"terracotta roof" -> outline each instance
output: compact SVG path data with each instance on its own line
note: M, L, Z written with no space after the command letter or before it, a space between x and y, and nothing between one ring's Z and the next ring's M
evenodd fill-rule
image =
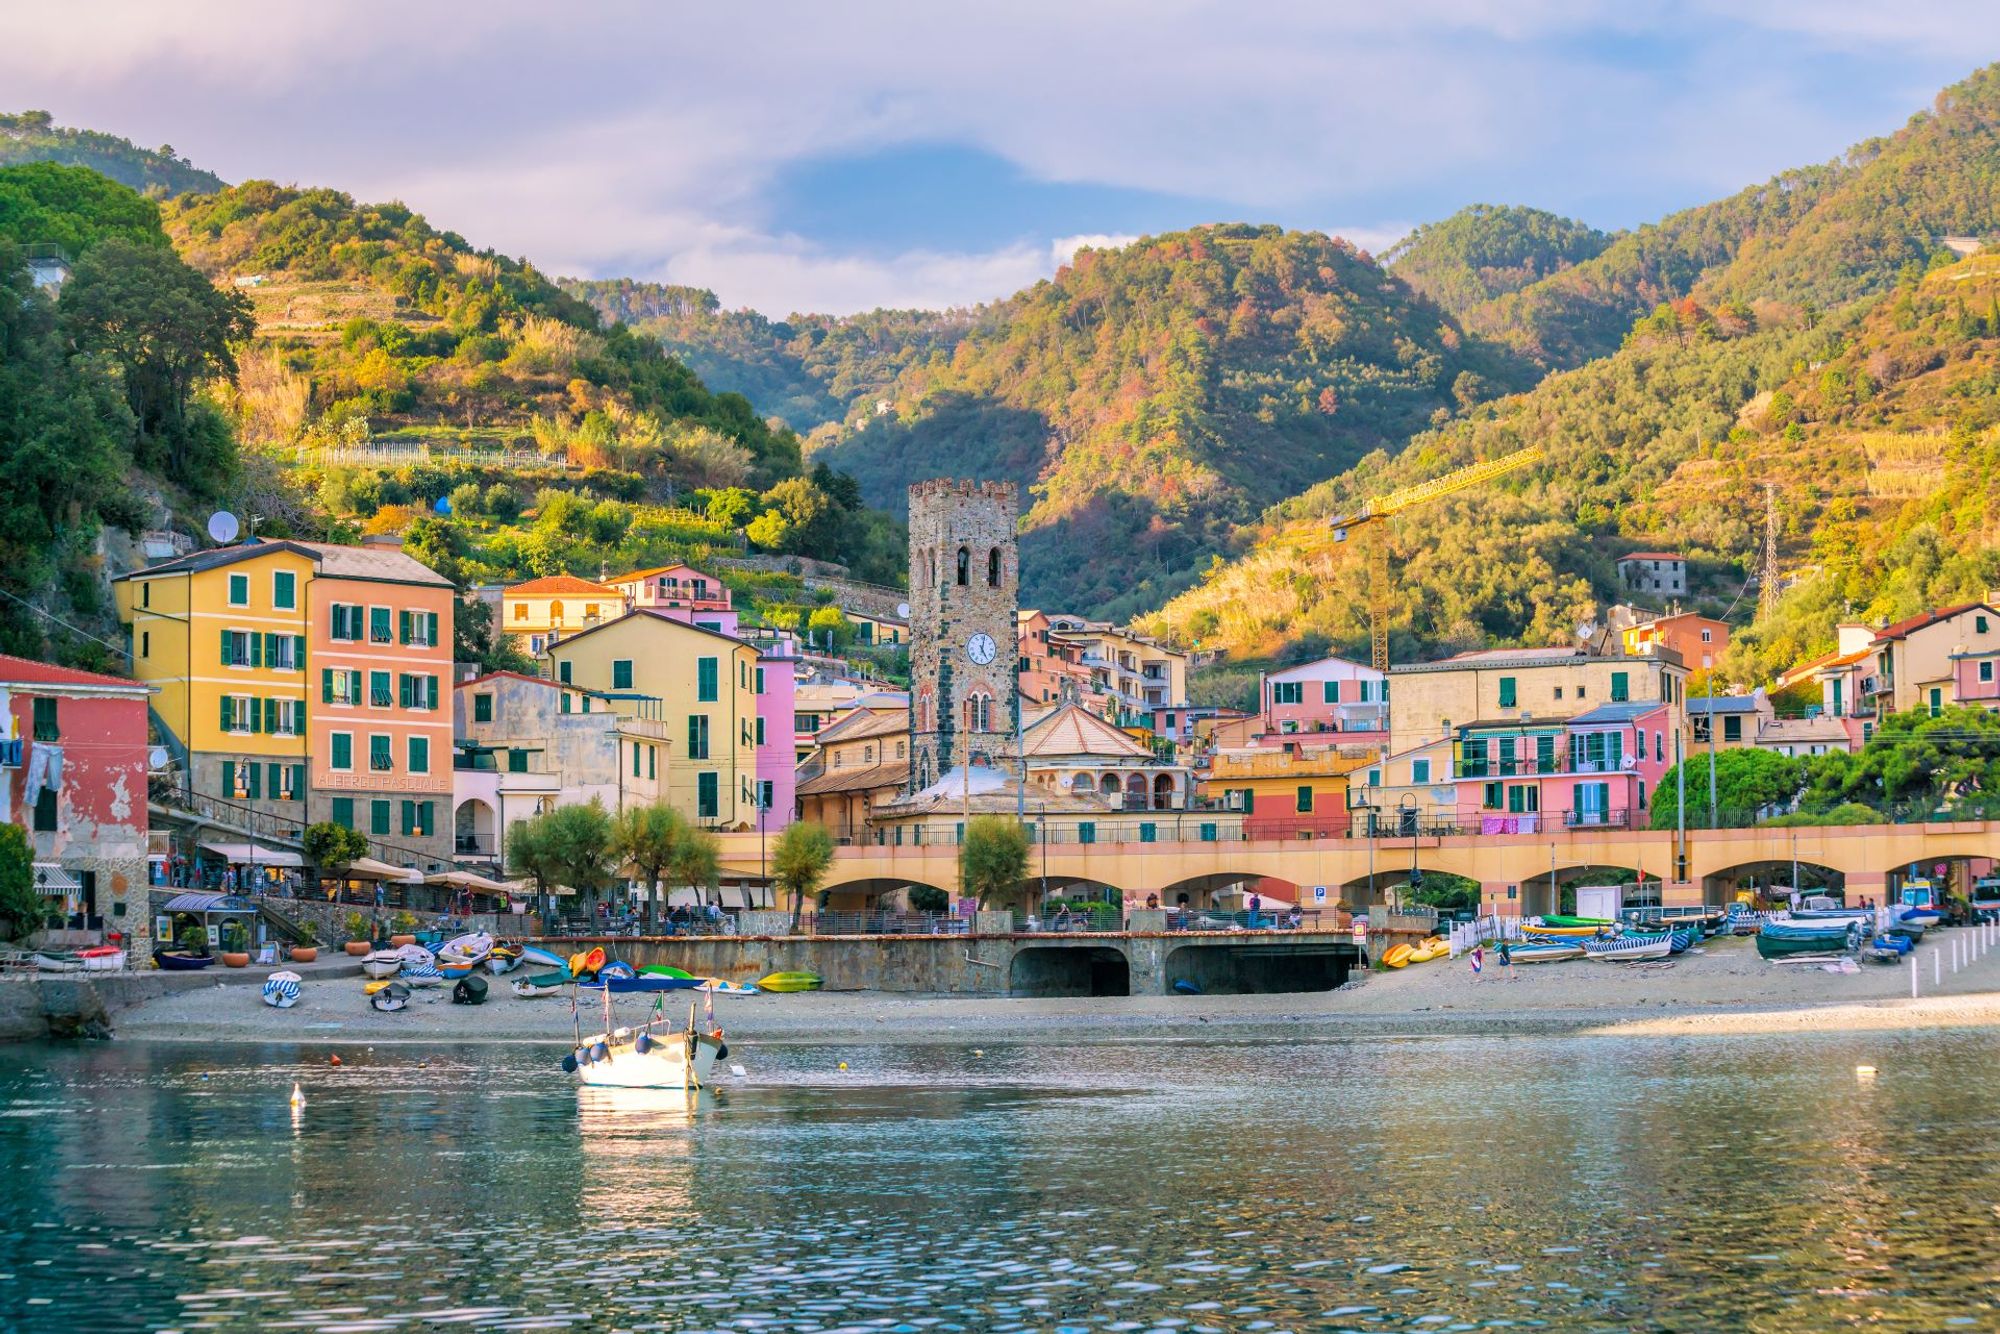
M1150 758L1153 752L1132 736L1078 705L1067 703L1059 706L1031 726L1022 740L1026 755L1040 757L1080 755L1119 757Z
M1874 650L1870 648L1845 655L1831 656L1813 665L1813 670L1820 671L1854 665L1874 656Z
M652 578L683 569L720 584L715 580L704 572L684 563L677 563L632 571L611 577L606 583L619 584Z
M508 587L503 590L503 595L582 594L593 594L614 598L621 596L617 589L567 574L541 577Z
M151 576L195 573L287 550L314 561L327 577L359 579L452 588L450 581L399 549L310 542L294 539L267 540L252 538L227 547L206 550L121 575L117 580L146 578Z
M1875 642L1880 642L1904 638L1908 635L1936 623L1976 609L1983 609L1993 613L1993 608L1984 603L1975 601L1939 609L1935 609L1887 626L1876 633Z
M1619 563L1635 560L1661 560L1677 562L1685 562L1688 557L1679 553L1654 551L1640 551L1627 554L1618 558Z
M644 618L656 623L673 626L681 630L721 640L730 645L755 648L744 640L675 617L662 610L650 608L639 608L569 635L550 647L550 652L556 652L586 637L639 618ZM609 595L615 597L617 592L613 591Z
M908 710L904 709L855 709L838 721L822 729L816 736L821 745L906 733L910 725Z
M846 767L829 770L798 783L795 794L801 796L902 786L908 781L910 763L906 760L865 767Z
M146 684L124 677L56 666L23 657L0 654L0 685L24 684L123 687L142 694L151 690Z

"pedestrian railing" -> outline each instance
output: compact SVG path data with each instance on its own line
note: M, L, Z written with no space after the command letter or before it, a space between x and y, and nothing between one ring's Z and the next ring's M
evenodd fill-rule
M968 934L972 929L972 918L948 913L869 911L824 911L805 918L805 927L812 935L939 935Z

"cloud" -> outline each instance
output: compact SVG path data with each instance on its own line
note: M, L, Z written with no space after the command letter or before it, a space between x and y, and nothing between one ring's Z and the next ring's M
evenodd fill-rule
M1057 268L1069 264L1080 249L1101 250L1118 250L1140 238L1134 234L1112 234L1096 233L1058 237L1050 243L1049 258Z
M816 238L810 200L779 211L774 186L795 163L858 157L916 143L953 144L1004 160L1030 181L1088 185L1216 204L1213 218L1309 226L1328 216L1362 223L1329 229L1378 254L1408 229L1388 220L1435 217L1471 201L1531 203L1627 226L1890 129L1999 34L1992 0L1943 0L1927 9L1860 0L1697 1L1697 12L1608 0L1407 0L1392 7L1208 0L1026 0L978 9L919 0L695 6L607 0L563 11L525 0L417 4L371 0L308 7L243 0L72 0L59 24L17 8L0 17L0 81L11 104L176 149L226 176L333 185L365 198L399 198L444 226L558 272L671 276L768 311L993 299L1052 271L1090 229L1178 227L1187 217L1058 218L1002 245L971 244L943 223L904 254L864 256Z

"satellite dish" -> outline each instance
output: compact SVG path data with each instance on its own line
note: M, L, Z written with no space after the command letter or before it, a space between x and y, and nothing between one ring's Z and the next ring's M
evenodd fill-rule
M896 609L897 615L900 619L906 620L910 617L911 611L910 604L906 602L899 602Z
M163 746L154 746L149 749L148 756L149 770L155 772L164 771L168 766L170 757L167 748Z
M212 540L219 544L225 545L234 541L240 533L240 525L235 515L227 511L217 511L207 520L207 531Z

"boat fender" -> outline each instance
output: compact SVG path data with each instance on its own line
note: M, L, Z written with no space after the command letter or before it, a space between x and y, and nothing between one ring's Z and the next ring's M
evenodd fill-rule
M575 1073L579 1064L575 1053L565 1054L561 1062L561 1067L565 1073Z
M592 1063L608 1059L610 1054L607 1044L602 1042L592 1045L589 1053Z
M634 1044L635 1053L643 1055L650 1051L653 1045L653 1040L649 1034L642 1032L637 1037Z

